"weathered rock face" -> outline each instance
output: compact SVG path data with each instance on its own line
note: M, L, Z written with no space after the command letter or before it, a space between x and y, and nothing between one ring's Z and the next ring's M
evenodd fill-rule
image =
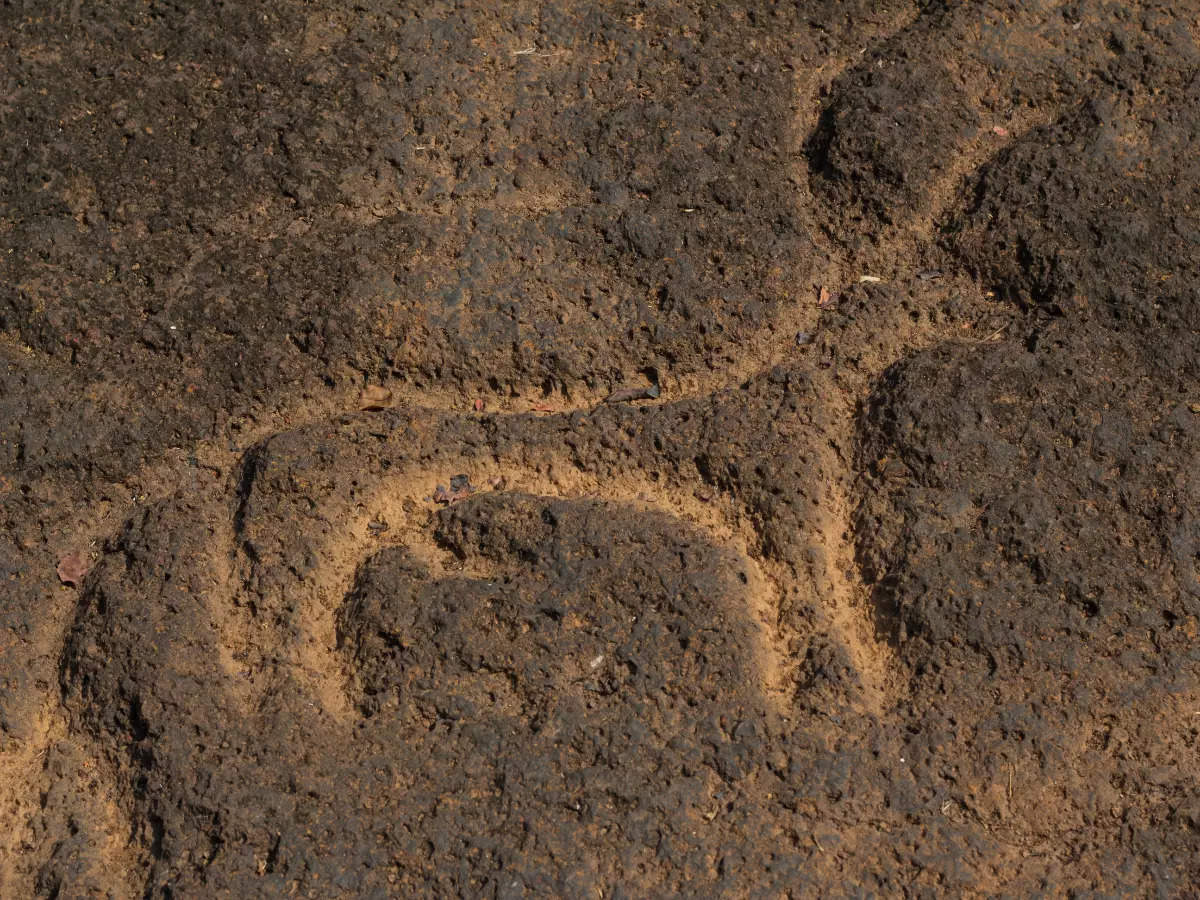
M774 748L798 678L783 660L776 588L758 561L722 536L720 515L693 526L671 510L698 452L726 473L729 497L761 509L760 480L786 480L787 451L803 452L801 402L809 386L780 372L715 403L684 402L651 415L614 407L566 418L489 417L480 423L420 413L280 435L254 450L241 476L232 532L217 534L187 499L163 502L126 528L91 579L64 657L63 683L68 709L99 742L134 748L117 766L131 820L151 822L138 847L157 889L244 891L286 890L292 883L333 884L338 891L472 889L582 894L602 882L653 892L740 882L747 866L771 860L762 832L775 827L768 797L787 759ZM512 473L560 457L566 444L575 474L630 499L554 499L492 489L449 507L400 542L376 536L355 510L359 499L399 531L423 468L499 466ZM721 423L736 416L764 443L737 466ZM783 625L798 635L822 611L814 605L791 610ZM781 535L767 565L800 560L796 540ZM793 535L804 532L806 504L773 517ZM658 476L663 496L654 499L650 472ZM823 489L791 475L793 488Z
M2 12L0 262L0 758L0 894L7 896L707 896L1016 893L1184 894L1199 879L1200 741L1200 241L1200 62L1186 9L1119 3L429 4L131 4Z
M1194 878L1188 812L1200 798L1189 761L1196 728L1186 711L1196 701L1200 586L1195 574L1197 477L1170 461L1200 454L1196 416L1130 366L1126 341L1078 328L1072 338L1031 351L1011 347L938 349L897 365L877 388L863 418L861 458L871 486L858 515L860 557L878 607L907 667L915 722L904 750L953 801L953 813L1012 834L1047 836L1068 822L1100 847L1131 840L1112 885L1133 892L1148 875L1177 887Z

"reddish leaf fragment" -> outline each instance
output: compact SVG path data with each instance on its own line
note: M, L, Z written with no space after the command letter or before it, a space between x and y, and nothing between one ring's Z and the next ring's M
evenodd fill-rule
M439 503L452 504L465 499L475 493L476 489L471 484L469 478L466 474L457 474L450 479L450 486L448 490L442 485L438 485L431 499Z
M482 398L476 398L474 402L474 407L475 411L480 412L484 411L484 402Z
M64 585L79 586L92 567L87 555L78 551L74 551L63 556L58 563L56 570L58 576Z
M1002 137L1007 137L1009 134L1008 130L1001 126L994 126L992 130L995 135Z
M450 505L465 499L471 495L472 491L469 487L458 490L447 490L443 485L438 485L431 498L436 502Z

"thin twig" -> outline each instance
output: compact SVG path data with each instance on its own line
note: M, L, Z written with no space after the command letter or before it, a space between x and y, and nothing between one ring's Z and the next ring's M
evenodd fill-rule
M979 340L978 343L983 343L990 342L1001 335L1007 330L1011 322L1007 322L985 338Z

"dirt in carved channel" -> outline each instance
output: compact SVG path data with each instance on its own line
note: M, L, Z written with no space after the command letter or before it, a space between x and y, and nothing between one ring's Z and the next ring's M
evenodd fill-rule
M299 3L9 4L0 15L0 591L0 894L6 897L741 896L1076 894L1187 896L1200 878L1200 178L1200 61L1195 10L1186 3Z

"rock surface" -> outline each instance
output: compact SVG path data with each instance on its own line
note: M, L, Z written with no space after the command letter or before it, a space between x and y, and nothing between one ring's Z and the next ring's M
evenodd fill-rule
M113 3L7 5L0 17L0 439L0 895L60 897L1186 895L1200 877L1200 71L1194 8L1185 3L710 2Z

